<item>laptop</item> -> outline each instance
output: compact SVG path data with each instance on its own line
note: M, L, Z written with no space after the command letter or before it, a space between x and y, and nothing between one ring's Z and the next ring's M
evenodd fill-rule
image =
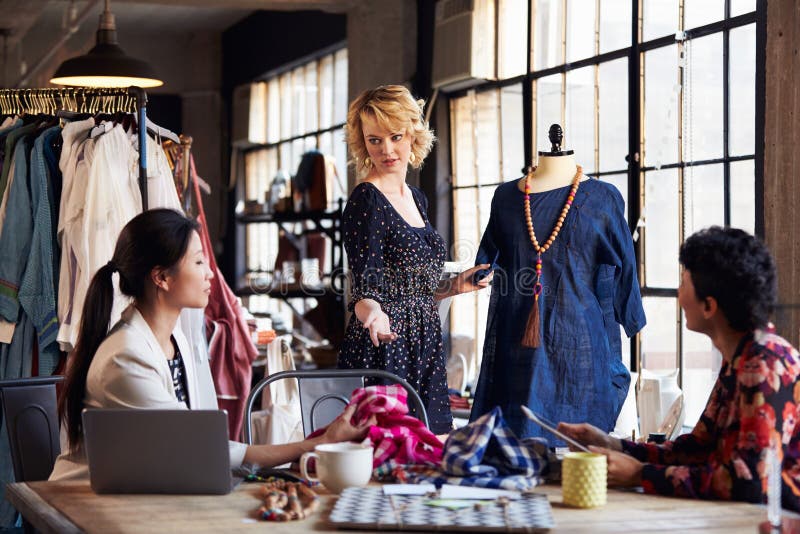
M95 493L204 494L228 494L232 488L228 439L227 415L225 411L207 410L87 409L82 414L84 441L88 461L91 487Z

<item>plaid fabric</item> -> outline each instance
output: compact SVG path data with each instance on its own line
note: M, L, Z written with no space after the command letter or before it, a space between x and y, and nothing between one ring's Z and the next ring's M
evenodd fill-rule
M445 444L443 457L439 469L394 466L391 473L395 478L412 483L431 482L438 487L445 483L451 484L515 490L524 490L534 487L542 482L541 475L548 463L548 447L545 441L538 439L521 440L514 435L505 422L500 408L496 406L493 410L461 429L451 432ZM386 469L375 474L388 474Z

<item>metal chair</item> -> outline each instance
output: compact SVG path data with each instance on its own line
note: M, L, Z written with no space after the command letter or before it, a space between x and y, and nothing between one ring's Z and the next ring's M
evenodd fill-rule
M63 376L49 376L0 381L0 399L7 428L15 479L19 482L46 480L52 471L56 457L60 454L59 430L55 384L63 380Z
M364 386L364 378L375 378L401 385L407 391L411 412L428 427L429 424L425 408L419 395L408 382L394 374L383 370L365 369L334 369L330 370L299 370L279 372L264 378L253 387L246 402L244 420L244 442L252 445L252 426L251 415L257 397L265 387L274 382L284 379L298 379L304 435L308 435L318 428L325 426L338 416L349 401L350 395L354 389Z

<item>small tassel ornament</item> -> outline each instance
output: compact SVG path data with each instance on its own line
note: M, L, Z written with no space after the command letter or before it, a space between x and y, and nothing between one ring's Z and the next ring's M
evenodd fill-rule
M540 322L539 297L542 290L542 286L540 281L542 264L541 257L541 253L537 253L536 276L536 282L534 286L534 303L528 318L524 335L522 341L522 346L529 348L537 348L540 344Z
M532 192L530 181L535 168L525 177L524 209L529 236L534 249L537 253L536 270L536 279L533 290L534 294L534 301L521 342L522 346L528 348L536 348L540 346L540 318L539 299L543 287L541 283L542 269L542 254L552 246L562 227L576 195L582 174L582 168L578 165L568 197L555 226L548 240L540 246L536 237L531 216L530 197Z

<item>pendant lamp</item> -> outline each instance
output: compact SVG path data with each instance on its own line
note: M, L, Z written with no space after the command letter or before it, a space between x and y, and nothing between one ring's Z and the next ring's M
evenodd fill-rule
M58 85L93 87L116 87L137 86L145 88L161 86L164 82L159 79L152 67L147 63L129 56L118 46L115 19L110 10L110 0L105 0L105 11L100 15L99 26L96 35L96 44L87 54L63 61L49 82Z

